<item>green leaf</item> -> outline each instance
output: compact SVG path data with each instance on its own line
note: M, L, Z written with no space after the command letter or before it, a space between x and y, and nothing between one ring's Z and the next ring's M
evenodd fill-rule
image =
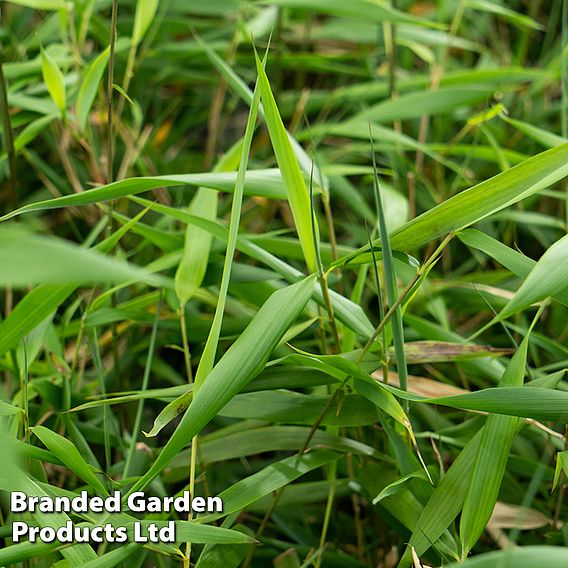
M558 484L562 472L564 472L564 475L568 477L568 450L562 451L557 453L556 465L553 486L553 491Z
M49 497L48 493L34 480L24 471L23 471L15 464L13 460L5 459L0 466L0 489L7 491L21 491L27 494L28 496ZM85 543L80 543L65 547L61 549L61 553L68 562L73 566L83 566L88 562L97 558L96 554L89 544ZM56 530L61 527L64 527L70 520L67 514L63 513L48 513L36 511L31 515L37 525L43 527L50 527ZM0 560L2 557L2 550L0 550ZM3 550L9 550L10 546ZM20 548L19 552L21 555L22 551ZM6 555L10 557L9 551ZM32 551L27 550L28 554Z
M432 27L441 27L439 24L420 18L411 15L399 10L397 10L388 5L370 0L351 0L347 3L340 0L267 0L268 4L305 10L311 12L317 12L344 17L354 18L377 23L389 22L414 24Z
M49 93L51 97L63 116L65 115L66 105L66 94L63 74L57 64L46 51L42 47L41 52L43 78Z
M568 139L533 125L529 123L514 119L502 114L501 118L527 136L536 141L545 147L550 148L566 143Z
M333 290L329 290L336 318L348 327L363 337L369 338L373 332L373 327L365 312L359 305ZM264 264L282 276L287 282L294 283L304 277L301 272L239 234L237 238L237 249ZM209 231L217 237L223 240L227 240L227 231L224 227L190 215L186 212L141 198L133 197L132 200L140 204L181 221L197 225ZM320 306L325 307L320 287L314 289L313 298Z
M269 82L260 59L256 55L256 64L260 91L263 103L265 118L273 148L287 193L288 199L298 234L305 260L309 270L314 273L317 269L316 244L314 237L319 240L317 224L312 231L312 222L310 198L302 175L286 130L281 119Z
M233 266L238 237L247 167L256 122L260 103L260 92L257 84L251 103L242 145L238 144L235 149L240 149L240 158L231 211L230 223L227 238L227 244L218 299L213 320L196 374L195 383L196 392L213 369L219 340Z
M431 91L424 91L403 94L399 98L382 101L360 112L347 121L347 125L351 121L358 122L362 120L380 122L390 122L446 113L462 106L475 104L486 99L493 90L492 86L479 86L474 85L467 87L447 87Z
M460 534L462 546L462 556L466 557L484 531L490 518L496 503L512 445L517 432L520 420L512 417L499 415L490 415L484 425L480 442L471 475L471 480L466 495L460 521ZM511 360L500 382L498 387L521 386L524 380L529 340L529 331L523 340L518 350Z
M544 28L530 17L519 13L504 6L497 2L493 2L486 0L466 0L465 5L467 7L502 16L503 18L520 27L525 27L537 30L541 30Z
M30 291L16 306L6 319L0 323L0 355L13 348L29 333L56 310L74 291L78 287L74 284L68 284L60 286L48 284L43 284ZM142 211L122 227L95 247L97 252L105 252L111 249L136 223L146 212Z
M252 546L234 545L208 545L204 547L194 568L216 568L221 565L225 568L238 568L242 563ZM246 534L253 532L243 525L234 525L233 530L238 530Z
M32 431L42 442L65 466L76 474L81 479L96 489L98 493L106 496L108 494L104 486L94 473L92 469L72 442L56 433L42 426L31 427Z
M104 554L93 560L86 562L81 565L85 568L113 568L123 562L138 550L141 545L134 543L129 543Z
M439 538L456 517L461 509L469 481L471 469L474 463L482 432L478 432L466 445L441 479L427 503L417 521L408 545L402 558L398 564L398 568L406 568L412 565L412 549L419 557L428 550Z
M373 505L377 504L384 499L393 495L394 495L403 489L404 486L414 479L421 479L425 481L429 481L428 480L423 470L417 470L406 475L400 478L386 486L372 501Z
M327 450L314 450L301 456L295 455L272 464L252 475L239 481L220 493L219 497L223 500L224 508L222 513L213 513L198 517L199 522L210 522L228 514L242 510L259 499L288 484L306 473L338 459L342 454Z
M210 173L206 173L143 177L127 179L84 191L78 194L74 194L29 204L0 217L0 221L4 221L24 213L54 209L71 206L83 206L137 194L162 187L171 187L187 185L196 186L201 186L220 191L233 192L236 179L236 172L224 173ZM276 199L286 199L286 193L279 170L269 170L247 171L245 183L245 195L254 195Z
M19 408L10 404L0 400L0 416L12 416L21 412L23 411Z
M402 398L410 401L434 404L467 410L477 411L529 418L545 422L549 421L568 424L568 392L560 390L549 390L527 385L520 387L510 387L488 388L465 394L431 398L426 398L408 393L387 385L383 385L392 392Z
M557 568L568 564L568 550L564 547L542 546L526 546L522 547L511 547L506 550L486 553L459 563L446 565L446 568Z
M176 293L182 307L190 300L201 285L206 272L209 261L209 255L213 236L202 229L192 225L187 225L185 237L184 252L175 276L175 283ZM187 213L213 221L216 220L218 196L216 191L200 188L193 199Z
M0 550L0 565L7 566L15 564L41 556L47 556L50 552L54 552L62 544L58 542L48 543L37 542L33 543L27 541L7 546Z
M53 114L41 117L29 123L26 127L14 140L14 147L17 152L24 148L40 134L46 129L46 127L59 115Z
M527 308L532 304L563 292L567 288L568 276L568 234L550 246L536 264L510 301L493 321L493 323L504 319Z
M244 331L223 356L208 376L173 434L150 469L132 488L131 492L139 490L152 481L171 461L179 452L221 409L234 396L263 369L270 355L286 332L307 304L314 287L314 276L273 293L261 308Z
M79 89L76 105L76 115L77 121L82 131L86 128L88 117L109 59L110 51L110 47L108 47L91 63L85 72L83 80Z
M409 251L420 247L437 238L450 232L463 229L498 211L538 192L568 175L568 142L532 157L506 171L476 185L460 193L414 219L395 231L391 236L391 243L394 250Z
M159 0L137 0L133 32L132 37L132 41L134 45L138 45L141 41L153 20L159 5Z
M127 280L143 281L157 285L164 285L164 280L128 263L107 257L99 252L85 249L61 239L33 234L17 226L0 227L0 286L24 287L33 284L43 283L56 284L74 284L116 282Z
M468 229L457 234L458 238L467 245L483 252L501 264L506 268L521 278L527 277L536 264L536 261L526 256L520 252L509 247L497 240L475 229ZM567 307L568 305L568 286L551 296Z
M65 9L65 0L8 0L9 2L23 6L34 8L40 10L58 10Z

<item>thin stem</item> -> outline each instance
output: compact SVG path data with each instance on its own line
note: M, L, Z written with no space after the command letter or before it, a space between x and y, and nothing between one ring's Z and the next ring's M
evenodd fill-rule
M184 360L187 378L189 383L193 383L193 375L191 365L191 358L187 333L185 310L185 304L179 307L179 314L183 345ZM189 474L189 489L192 499L194 495L196 470L198 436L196 435L192 438ZM184 568L189 568L190 562L192 544L189 540L186 544L186 548L183 562ZM193 511L190 509L187 517L190 522L193 518Z
M7 185L7 189L9 196L10 203L13 208L17 208L18 204L18 198L16 190L17 172L17 168L16 153L14 145L14 136L10 116L7 89L7 85L3 70L3 48L0 43L0 111L2 114L2 122L4 138L4 142L8 158L10 176Z
M384 317L375 329L373 333L365 345L357 360L359 364L373 344L377 337L381 332L392 316L401 305L412 290L415 285L437 259L439 255L455 234L452 232L447 235L425 263L420 268L392 306L390 306Z
M337 472L337 461L333 461L330 465L328 476L328 494L322 530L320 537L319 550L323 551L325 547L326 539L331 517L336 490ZM320 568L322 560L323 554L318 556L315 562L315 568Z
M185 305L180 307L179 311L180 323L182 337L185 368L187 377L189 383L193 383L193 375L191 365L191 358L188 339L187 330L185 311Z
M107 121L107 133L108 137L107 144L107 183L113 182L113 161L114 151L113 128L113 102L115 55L116 32L117 22L118 0L112 0L112 4L110 48L108 74L107 91L108 110Z
M562 7L561 43L561 130L561 134L565 139L568 135L568 48L568 0L564 0ZM566 195L565 213L567 226L568 224L568 183L565 179L563 183Z
M162 297L162 291L160 290L156 307L156 314L151 333L143 379L142 382L141 391L145 392L148 387L155 346L157 332L160 316ZM140 430L144 405L144 398L141 398L139 401L131 437L131 441L125 461L123 473L123 479L128 478L136 447L138 434Z

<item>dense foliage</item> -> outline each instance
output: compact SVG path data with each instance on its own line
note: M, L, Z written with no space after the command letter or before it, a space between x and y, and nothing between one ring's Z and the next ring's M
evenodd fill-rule
M0 368L2 372L0 493L0 565L34 566L375 567L438 566L544 568L568 565L566 514L568 388L565 378L568 356L568 5L565 0L264 0L13 0L2 3L0 101L2 139L0 208ZM10 513L9 492L72 497L87 488L89 495L128 494L221 496L223 514ZM34 527L126 525L137 520L175 522L178 543L12 543L12 523L24 521Z

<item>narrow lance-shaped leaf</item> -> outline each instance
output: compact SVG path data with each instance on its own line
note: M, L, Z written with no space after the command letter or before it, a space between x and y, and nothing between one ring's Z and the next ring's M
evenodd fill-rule
M510 387L488 388L477 391L462 394L431 398L427 398L420 395L410 393L385 384L384 387L399 397L406 400L474 411L530 418L544 422L548 421L568 424L568 392L561 390L549 390L545 388L538 388L542 385L527 385L520 387Z
M461 192L419 216L394 231L391 236L391 244L394 250L409 251L416 249L441 236L467 227L502 209L520 201L544 189L568 175L568 142L532 157L506 171ZM381 241L375 241L373 245L379 245ZM369 250L367 245L361 250Z
M289 457L268 466L256 473L234 484L220 493L219 497L223 500L224 508L222 513L210 513L198 518L199 522L210 522L225 515L239 511L261 498L275 491L306 473L338 459L342 454L333 451L317 449L299 457L298 455Z
M128 263L107 257L99 252L82 248L62 239L36 235L16 226L0 227L0 286L24 287L30 284L42 283L61 284L78 284L87 283L118 282L131 279L139 280L163 286L165 280Z
M200 286L205 275L208 264L213 235L209 232L195 225L188 224L186 229L183 254L175 278L176 292L181 306L185 305ZM217 216L218 192L204 188L200 188L191 202L188 213L210 221L215 221ZM215 172L223 172L232 171L236 166L242 145L238 141L219 161L214 169ZM238 190L239 179L237 175L236 193ZM241 183L244 188L244 176Z
M536 261L526 256L522 253L509 247L496 239L475 229L467 229L457 234L458 238L465 244L470 247L474 248L483 252L492 258L519 277L523 278L527 277L536 264ZM561 291L551 295L555 299L566 306L568 306L568 283Z
M222 58L214 51L197 35L195 35L196 41L202 48L210 61L231 88L251 107L253 97L253 92L248 86ZM329 184L327 178L322 173L317 164L309 157L304 149L291 134L287 130L287 135L299 164L305 176L309 176L313 168L314 179L323 186L322 188L325 192L329 192ZM259 114L263 119L265 116L264 109L261 103L259 106Z
M65 2L64 0L8 0L12 3L27 7L34 8L38 10L57 10L66 9Z
M0 222L4 221L24 213L74 206L83 206L133 195L161 187L170 187L187 185L208 187L220 191L233 192L236 178L236 172L206 173L140 177L122 180L74 194L29 204L0 217ZM247 171L245 183L245 194L266 197L272 199L286 199L286 191L283 186L281 176L277 169Z
M412 15L396 9L385 3L375 2L372 0L350 0L348 3L341 0L269 0L270 4L287 7L306 10L312 12L319 12L336 16L355 18L382 24L383 22L406 23L431 27L441 27L439 23L429 21Z
M66 103L66 95L63 75L57 64L46 51L42 47L41 52L43 78L49 93L51 97L63 116L65 115Z
M309 270L314 273L317 269L316 251L316 244L314 240L314 232L319 239L317 225L312 231L312 225L310 201L306 185L281 118L266 74L260 59L256 55L256 64L260 90L265 114L265 118L274 151L286 189L288 199L298 234L305 260Z
M330 294L336 318L361 336L368 339L373 334L373 327L365 312L359 305L331 289ZM293 283L303 278L303 273L249 240L240 235L237 239L237 249L243 253L268 266L283 277L286 281ZM226 228L216 223L212 223L190 215L186 212L141 198L133 197L132 200L161 213L188 223L195 224L211 232L218 238L224 240L228 239ZM325 306L321 290L318 286L314 291L313 298L321 307Z
M568 280L568 234L550 246L531 271L514 296L493 321L493 323L504 319L527 308L532 304L561 293L567 286Z
M140 545L133 542L117 548L98 557L90 561L86 562L82 565L85 568L113 568L120 564L135 553L139 549Z
M4 453L3 458L0 462L0 489L4 491L21 491L30 496L49 497L48 493L33 479L16 464L16 455L11 452L12 448L8 445L3 449ZM61 553L71 566L83 566L88 562L97 558L97 555L89 543L71 544L61 549ZM37 510L31 514L38 527L49 527L56 530L70 522L69 516L65 513L48 513ZM10 546L0 551L0 559L4 556L4 550L10 551Z
M397 277L395 269L391 245L385 218L383 203L379 185L375 156L373 147L374 186L379 232L381 239L388 302L390 306L394 306L398 299ZM392 330L396 362L401 388L407 390L407 365L404 350L404 336L402 314L402 307L398 306L393 314L392 323Z
M518 429L520 418L493 414L488 417L484 427L472 472L471 479L466 495L460 522L460 533L462 545L462 556L466 557L485 529L495 506L512 444ZM500 387L515 386L522 386L524 377L530 333L530 329L516 353L511 360L499 384Z
M249 155L260 103L260 90L256 85L245 130L242 146L240 144L240 158L231 211L231 215L221 282L218 300L212 325L200 361L196 374L195 385L197 391L213 368L219 340L232 269L234 255L236 250L244 191L245 179Z
M17 304L13 310L0 325L0 356L17 345L19 341L57 309L73 292L77 288L76 284L55 285L51 284L42 284L32 290ZM123 235L127 233L146 212L142 211L110 236L96 246L94 250L101 252L109 251Z
M92 469L72 442L56 433L42 426L32 427L32 431L53 454L60 459L63 464L77 475L81 479L97 490L99 494L104 495L108 494L102 483L97 477Z
M132 41L136 46L140 43L153 20L159 4L159 0L137 0L134 24L132 37Z
M96 96L97 92L99 86L109 59L110 47L108 47L90 64L85 73L83 81L79 90L76 106L76 117L81 130L85 129L90 111Z
M461 509L469 480L470 472L474 462L482 432L478 432L465 446L438 484L424 508L417 522L405 552L399 563L397 568L408 568L413 564L412 557L413 549L419 557L431 547L454 520Z
M511 547L504 550L483 554L459 563L446 565L445 568L557 568L568 564L568 550L566 547L554 546L524 546L522 547Z
M312 276L297 283L277 291L270 296L244 331L219 361L209 375L207 380L196 395L177 428L150 469L134 486L129 492L137 491L145 487L164 469L186 444L218 413L220 409L263 369L270 355L289 328L306 305L314 289L314 277Z
M209 256L212 240L212 235L195 226L188 225L186 230L183 254L175 276L175 289L182 309L200 287L206 272L209 261ZM217 213L218 192L204 188L200 188L191 202L188 213L214 221Z

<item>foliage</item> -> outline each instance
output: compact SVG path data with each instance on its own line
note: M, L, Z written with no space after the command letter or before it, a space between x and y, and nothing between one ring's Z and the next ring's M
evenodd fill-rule
M2 373L0 495L0 565L264 567L559 566L567 563L566 503L568 388L564 375L568 364L568 7L566 1L395 0L212 0L204 3L179 0L11 0L2 4L0 96L2 147L0 154L0 369ZM113 492L173 496L187 489L197 496L221 495L224 513L183 514L10 513L7 492L17 490L38 496L74 495L84 489L103 498ZM11 523L21 520L43 526L176 522L176 544L12 543Z

